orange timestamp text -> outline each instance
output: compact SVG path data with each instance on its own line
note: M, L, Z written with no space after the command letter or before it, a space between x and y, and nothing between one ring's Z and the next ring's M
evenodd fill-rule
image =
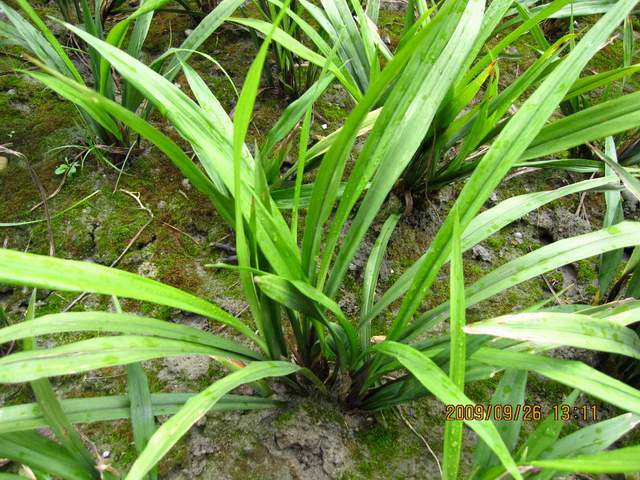
M539 404L447 404L445 414L447 422L459 420L465 421L476 420L514 421L518 420L527 421L538 421L550 414L556 420L567 421L572 420L597 421L599 417L597 405L583 405L577 406L566 404L560 404L545 406Z

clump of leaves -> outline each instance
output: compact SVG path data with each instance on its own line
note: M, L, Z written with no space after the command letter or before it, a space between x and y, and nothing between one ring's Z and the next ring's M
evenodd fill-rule
M122 107L146 119L151 111L143 102L144 98L130 81L117 76L109 66L109 62L95 49L87 44L86 51L75 49L69 54L27 0L16 0L25 17L6 3L0 1L0 11L5 16L0 21L0 44L20 47L34 63L54 71L81 86L93 89L101 95L118 102ZM108 9L122 7L122 1L98 2L93 10L86 1L77 2L59 1L60 8L69 13L70 4L74 2L85 31L119 48L125 45L127 53L137 60L142 59L142 49L150 29L154 14L165 6L170 0L146 0L139 7L112 26L108 32L104 30L104 19ZM185 60L217 29L227 16L242 4L242 0L225 0L208 14L178 48L172 48L151 63L151 67L156 71L162 71L165 77L172 81L179 72L180 61ZM127 124L119 121L118 117L96 105L89 103L78 103L79 111L92 137L89 143L94 144L109 153L125 156L135 144L129 136ZM90 66L90 80L85 80L73 61L79 58ZM58 91L65 98L74 92Z
M253 382L261 393L268 394L267 377L280 377L294 388L328 390L350 408L381 410L431 393L445 404L476 405L464 393L465 385L506 370L502 381L518 388L498 388L494 397L504 403L519 403L529 371L562 383L629 413L580 434L600 441L579 448L575 436L558 437L563 424L551 416L516 450L520 421L505 429L486 419L467 418L463 421L480 439L473 478L552 476L555 471L626 472L639 470L639 447L601 452L637 423L640 412L640 392L580 362L557 358L546 353L564 345L640 358L640 338L627 326L639 319L640 301L616 302L602 307L576 306L570 311L537 305L466 326L464 310L526 280L579 260L639 244L640 223L625 221L594 232L554 242L504 264L468 286L464 285L462 253L528 212L565 195L596 189L628 187L626 168L612 168L615 175L589 179L554 190L512 197L481 213L482 206L507 173L529 149L576 81L597 47L605 43L635 5L636 0L618 0L546 76L513 116L504 124L478 162L425 254L378 298L377 293L380 266L400 213L391 213L383 224L366 267L359 314L349 319L336 301L351 261L395 185L418 150L452 87L464 74L487 14L483 0L446 0L377 74L340 130L329 141L312 184L302 184L313 107L307 98L286 110L282 126L303 118L296 182L291 192L270 191L267 174L272 148L248 149L245 141L269 45L286 10L282 8L248 72L232 121L195 71L185 63L181 65L195 100L162 76L110 44L68 25L159 110L197 154L199 166L172 140L119 104L51 70L28 73L78 104L95 104L159 147L211 201L235 232L238 266L215 266L236 269L252 316L249 324L204 299L141 276L93 264L0 250L0 282L68 291L82 291L152 302L203 315L232 329L251 346L189 327L119 312L76 312L35 317L0 330L0 342L70 331L92 331L113 333L42 350L26 349L0 359L0 383L38 382L52 376L73 374L108 366L125 365L170 355L210 355L232 371L189 400L156 431L148 398L139 369L129 372L132 420L142 422L132 411L145 404L145 433L135 440L140 454L126 477L142 479L189 428L239 384ZM29 428L3 410L6 428L0 438L0 455L43 470L47 468L34 453L45 441L52 455L78 468L75 478L95 477L63 433L57 435L59 444L33 433L14 433ZM444 466L447 478L458 478L462 422L446 426ZM450 300L425 312L421 307L445 263L450 262ZM349 174L345 167L364 122L378 104L383 105ZM372 343L372 325L398 299L401 303L379 343ZM447 335L424 335L447 319L450 327ZM62 406L46 423L65 417ZM288 222L280 207L293 210Z
M578 8L569 0L555 0L548 3L530 2L526 5L512 0L500 0L489 3L478 33L461 69L449 86L447 94L439 104L434 117L430 123L416 121L422 144L409 158L399 154L397 163L404 171L399 187L405 190L436 190L471 173L507 121L514 115L537 85L550 75L571 49L577 38L586 32L574 32L574 17L604 12L612 6L612 2L593 2ZM379 2L368 2L366 12L358 1L321 1L321 7L303 0L299 3L320 27L321 35L296 11L288 10L287 14L307 35L313 50L280 30L273 38L283 48L320 67L330 60L337 64L332 72L355 101L359 101L381 71L381 63L391 61L435 14L437 6L429 8L426 1L417 0L408 7L404 30L395 53L381 39L376 26ZM634 63L629 21L625 20L624 61L622 67L586 76L576 81L566 93L560 105L565 117L546 125L523 153L516 166L531 168L554 168L563 170L601 172L602 164L588 157L552 158L559 153L588 142L639 127L637 92L593 104L590 95L598 88L608 88L613 81L624 79L640 71L640 65ZM528 36L533 43L526 52L530 58L517 54L515 60L525 60L525 67L502 88L500 66L513 64L514 57L507 52ZM550 19L563 19L566 33L551 44L545 36L540 24ZM231 18L235 22L265 33L272 25L262 20ZM371 110L363 125L362 134L367 133L381 112L379 108ZM632 158L623 158L622 164L632 165ZM272 5L281 5L280 0L269 0Z

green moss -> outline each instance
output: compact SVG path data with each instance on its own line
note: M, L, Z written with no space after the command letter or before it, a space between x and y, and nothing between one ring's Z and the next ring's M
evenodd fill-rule
M465 394L477 403L485 403L489 402L492 396L495 391L501 376L499 374L488 379L472 382L465 384Z
M321 116L330 122L332 126L334 126L344 119L349 112L343 107L343 106L325 101L323 102L318 102L316 107Z
M485 241L489 247L495 251L498 251L507 245L507 237L498 233L490 237Z
M359 434L357 438L359 444L363 445L369 452L370 458L359 463L356 468L357 472L361 474L366 478L382 478L386 473L393 474L389 471L391 466L388 459L419 454L413 445L407 446L406 442L401 441L398 428L390 428L378 425Z
M175 445L173 447L170 454L165 456L159 463L158 468L158 474L159 478L165 478L172 472L176 470L179 466L187 464L190 456L188 450L187 443L183 438Z
M572 389L560 383L533 374L529 374L527 382L527 403L537 403L541 397L542 398L551 405L562 404L567 395L571 392Z
M577 278L578 282L583 283L581 284L594 282L597 278L597 273L592 259L579 260L581 261L576 262Z
M290 409L278 411L273 421L275 425L279 426L287 424L294 420L296 416L294 410Z
M135 310L138 310L142 314L148 317L159 319L169 319L173 308L161 305L153 304L146 302L141 302Z
M382 425L376 425L376 426L363 432L358 436L358 440L369 449L373 456L378 456L386 453L395 446L398 438L398 432Z
M380 30L381 38L384 39L385 35L389 37L391 45L392 52L398 44L404 31L404 19L403 12L397 12L386 10L381 10L379 15L378 26Z
M482 276L485 272L486 268L483 268L478 262L470 261L464 261L464 277L467 282L472 281Z
M41 161L48 150L73 141L78 134L74 127L81 122L80 118L74 106L68 102L62 100L35 80L27 80L24 76L12 75L1 75L0 80L0 91L11 92L0 95L0 144L11 144L11 148L24 154L33 161ZM0 59L0 70L9 71L15 68L23 67L22 63L11 59Z
M127 471L137 457L137 453L133 444L133 435L129 421L125 420L104 422L87 425L82 426L83 434L94 442L99 449L98 453L102 455L105 450L109 452L108 460L113 467L120 471Z

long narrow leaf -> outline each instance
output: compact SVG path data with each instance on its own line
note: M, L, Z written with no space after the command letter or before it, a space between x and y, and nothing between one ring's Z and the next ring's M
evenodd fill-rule
M92 480L98 477L87 471L82 463L78 463L65 449L51 440L35 432L17 432L0 435L0 458L7 458L35 469L48 472L60 478L71 480Z
M114 396L64 399L60 401L63 411L71 423L90 423L131 418L130 400L128 396ZM30 430L34 430L49 427L37 403L30 403L0 408L0 434ZM281 405L278 401L264 398L236 395L226 395L212 407L212 411L247 410L273 408ZM195 395L195 393L156 393L150 395L153 415L158 416L170 415L179 411L187 400Z
M627 411L640 414L640 391L608 376L578 361L565 360L526 353L502 350L491 348L483 347L472 354L471 358L486 364L506 368L517 368L536 372L553 380L583 391L593 396Z
M457 213L454 217L450 278L450 296L451 300L450 321L450 339L451 343L449 367L449 377L454 385L464 392L466 361L466 340L463 328L466 322L465 313L464 271L460 236L461 236L459 221ZM450 480L456 480L458 476L462 438L463 425L461 420L446 421L444 436L444 454L443 468L444 478Z
M209 317L228 325L250 338L255 339L255 334L243 323L212 303L178 289L139 275L87 262L59 259L4 249L0 249L0 283L79 292L89 292L148 301L181 309Z
M125 480L141 480L144 476L194 424L210 410L222 397L226 393L243 384L253 382L268 377L274 377L288 375L298 371L300 367L284 362L255 362L222 378L197 395L189 399L182 409L161 426L151 438L146 448L134 463Z
M127 366L127 389L130 402L130 414L136 450L139 454L143 451L156 429L155 420L153 415L151 395L149 389L148 380L141 363L135 363ZM157 479L157 469L151 469L148 475L149 480L153 480Z
M402 363L416 378L424 387L430 391L441 401L446 404L452 404L473 405L473 403L427 356L407 345L387 341L375 346L374 350L394 357ZM518 470L506 446L500 436L496 428L492 422L472 420L465 420L466 424L476 432L480 438L487 443L510 473L517 479L522 479L522 476Z
M49 380L45 378L33 380L30 384L43 416L59 441L62 445L76 460L79 464L83 464L86 470L89 474L93 474L94 460L89 452L86 448L79 434L66 416ZM36 291L34 288L27 310L26 317L27 322L33 320L35 313ZM36 349L36 344L32 337L23 338L23 351L32 351Z
M475 323L466 327L465 331L470 334L489 335L527 341L537 344L548 345L562 345L599 351L616 353L640 359L640 340L633 330L617 323L604 319L593 318L586 315L565 313L534 312L503 316Z
M118 333L133 335L145 335L177 340L203 345L238 354L238 359L261 359L257 353L231 340L217 336L209 332L192 327L130 314L121 314L105 312L69 312L57 314L44 315L31 321L20 322L0 330L0 344L29 337L68 332L88 331Z
M640 469L640 446L633 446L619 449L601 452L591 455L578 456L571 458L559 459L537 460L530 462L532 466L576 473L637 473Z
M19 383L52 376L75 374L91 370L170 356L191 355L195 354L225 357L225 352L187 342L149 337L123 335L119 336L94 338L48 349L16 353L0 358L0 383Z

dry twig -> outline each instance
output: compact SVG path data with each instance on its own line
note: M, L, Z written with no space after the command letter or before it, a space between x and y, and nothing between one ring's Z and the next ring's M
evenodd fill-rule
M110 265L110 267L115 267L135 243L145 230L152 222L154 218L153 212L140 201L140 193L136 192L131 192L122 188L120 191L132 197L138 204L141 209L147 212L149 219L130 240L125 248L115 260ZM63 311L67 312L86 297L89 293L85 292L75 298Z
M443 478L443 472L439 460L437 456L425 438L415 428L406 418L403 413L401 407L397 407L400 417L410 430L420 439L436 462L437 467L440 473L441 478Z
M47 194L45 189L27 157L21 153L10 149L3 145L0 145L0 152L15 156L25 161L25 163L32 179L41 196L46 220L49 244L49 256L55 256L55 247L51 223L51 219L48 206L47 198Z

